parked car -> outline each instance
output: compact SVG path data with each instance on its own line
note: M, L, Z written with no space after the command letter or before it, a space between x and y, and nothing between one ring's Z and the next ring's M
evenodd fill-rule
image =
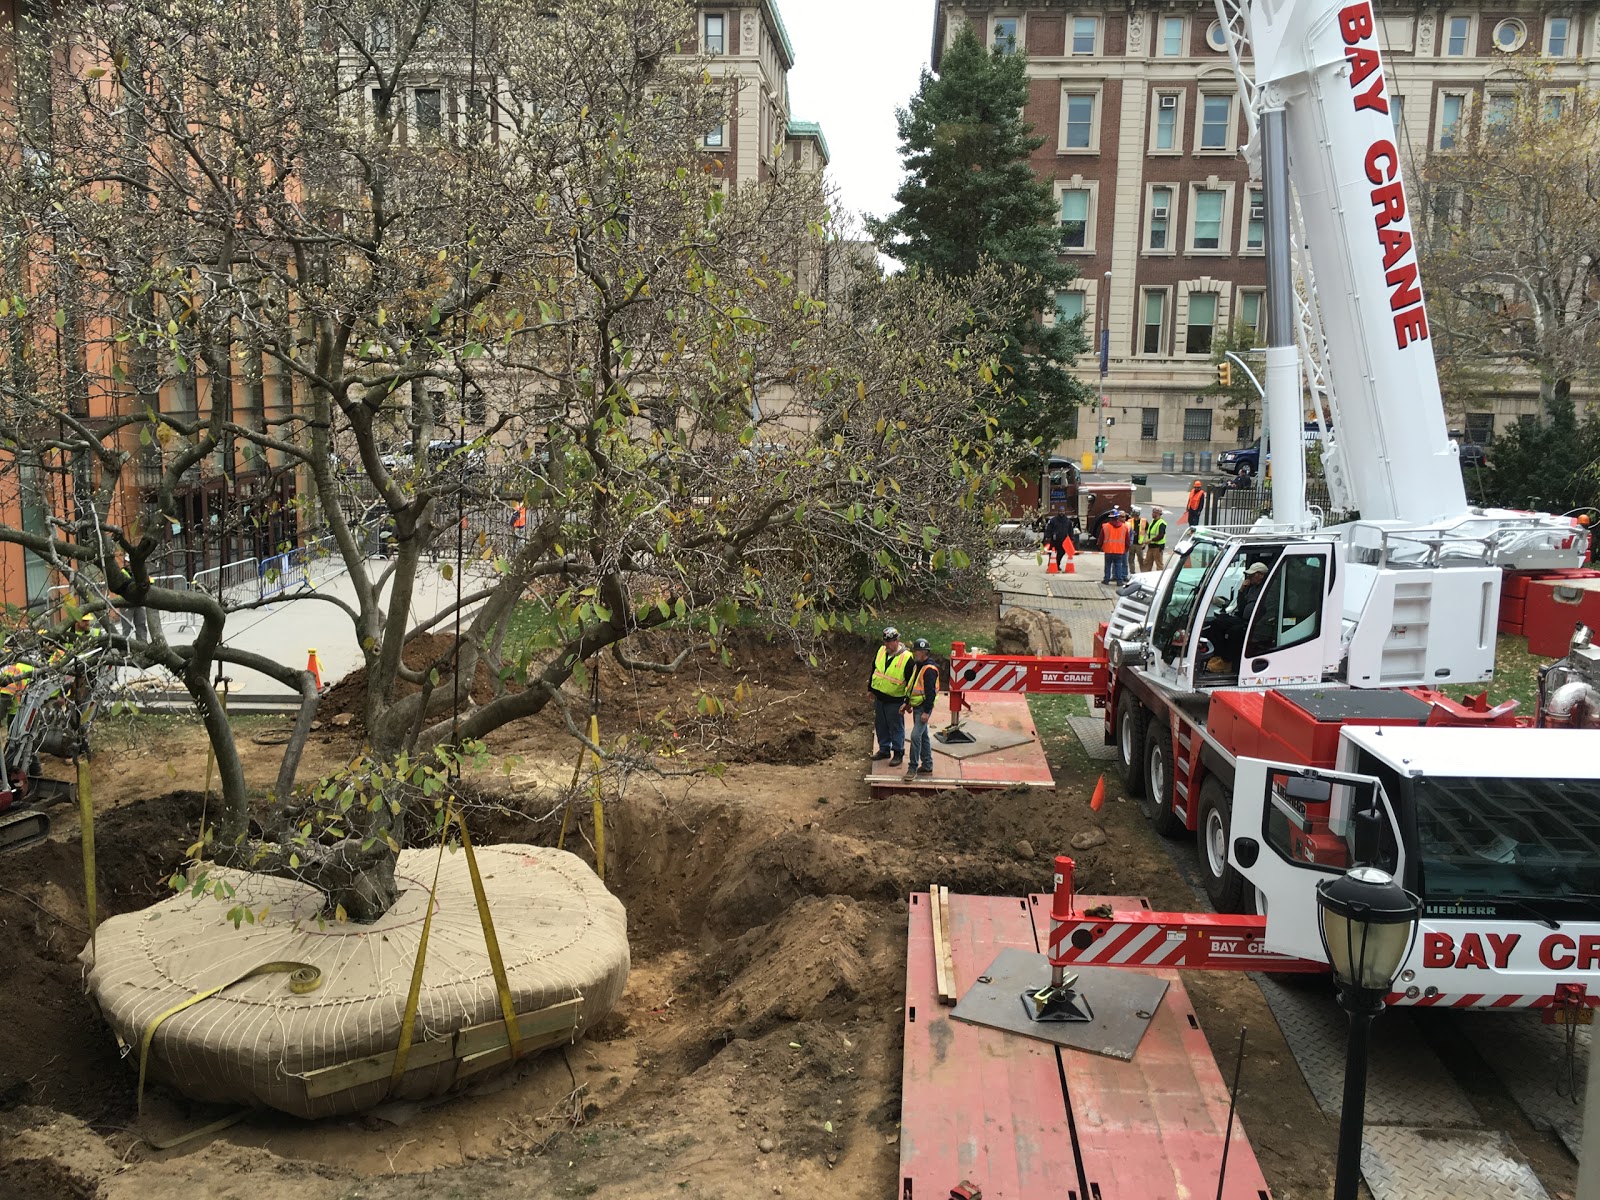
M1259 438L1252 446L1223 451L1216 458L1216 469L1224 474L1239 476L1247 479L1252 478L1259 472L1260 444Z
M1460 464L1464 468L1486 468L1491 465L1487 457L1486 446L1470 441L1461 433L1453 431L1449 435L1453 446L1456 447Z

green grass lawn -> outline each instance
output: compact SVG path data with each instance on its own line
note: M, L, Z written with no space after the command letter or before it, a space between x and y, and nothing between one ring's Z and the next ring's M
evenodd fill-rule
M1494 705L1509 699L1517 699L1519 715L1532 716L1536 707L1538 670L1553 660L1529 654L1526 637L1502 634L1497 640L1495 677L1486 684L1460 685L1446 687L1440 690L1458 700L1487 691L1490 704Z

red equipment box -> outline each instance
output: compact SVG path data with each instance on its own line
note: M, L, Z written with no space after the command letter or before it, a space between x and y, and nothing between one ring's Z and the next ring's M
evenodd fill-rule
M1543 657L1556 658L1565 657L1576 624L1584 624L1600 633L1600 573L1589 572L1587 577L1571 577L1531 581L1528 586L1525 608L1524 628L1529 640L1529 653Z

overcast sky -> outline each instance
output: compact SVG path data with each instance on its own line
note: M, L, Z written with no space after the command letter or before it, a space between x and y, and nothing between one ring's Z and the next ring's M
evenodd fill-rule
M796 64L789 78L793 118L820 122L831 153L830 174L842 192L843 205L851 212L884 216L894 208L893 195L902 178L894 110L907 104L917 87L920 70L928 63L935 0L777 0L794 45Z

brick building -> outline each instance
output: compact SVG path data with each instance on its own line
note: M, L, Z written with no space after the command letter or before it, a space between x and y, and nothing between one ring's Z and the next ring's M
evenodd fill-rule
M1005 53L1026 50L1031 86L1026 115L1045 143L1034 155L1035 171L1055 189L1064 256L1078 268L1079 280L1056 300L1057 320L1082 316L1092 344L1108 329L1107 427L1087 413L1063 449L1075 456L1092 447L1096 433L1109 435L1108 459L1155 462L1164 451L1201 457L1256 439L1258 411L1229 411L1203 391L1214 380L1213 338L1239 321L1259 329L1265 313L1260 190L1239 150L1248 132L1214 5L1187 0L1107 6L1041 0L982 7L936 0L932 57L935 69L962 21L971 21L986 44ZM1496 80L1536 59L1556 91L1583 82L1600 86L1600 18L1592 1L1563 5L1533 4L1489 10L1393 5L1378 9L1402 148L1416 161L1451 144L1477 105L1494 103ZM1452 425L1480 441L1537 405L1537 382L1513 380L1504 395L1452 416ZM1096 382L1095 364L1088 355L1078 366L1085 379Z

